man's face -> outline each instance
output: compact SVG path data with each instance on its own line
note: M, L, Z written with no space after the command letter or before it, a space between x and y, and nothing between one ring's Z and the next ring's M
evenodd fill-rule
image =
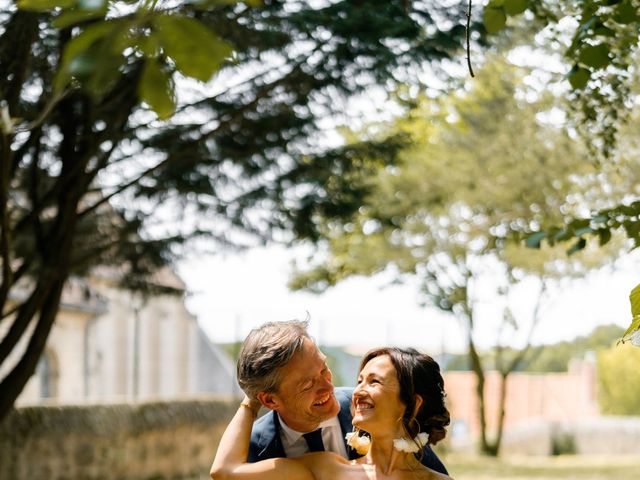
M326 363L326 357L311 340L305 338L302 349L292 357L290 361L280 370L281 381L276 393L262 393L257 396L266 407L277 411L288 426L293 429L302 432L306 432L316 429L319 423L337 415L340 407L333 393L332 375Z

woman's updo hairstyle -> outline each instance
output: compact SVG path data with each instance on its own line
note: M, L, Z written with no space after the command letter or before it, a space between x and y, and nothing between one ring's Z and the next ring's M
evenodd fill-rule
M404 428L411 439L421 432L426 432L429 436L429 444L436 444L446 436L446 428L450 422L450 416L445 404L444 381L437 363L430 355L423 354L412 348L406 349L385 347L375 349L368 352L361 361L360 372L370 360L379 356L388 355L396 371L400 387L400 399L406 407L402 420ZM423 400L420 409L414 414L416 404L414 395L419 395Z

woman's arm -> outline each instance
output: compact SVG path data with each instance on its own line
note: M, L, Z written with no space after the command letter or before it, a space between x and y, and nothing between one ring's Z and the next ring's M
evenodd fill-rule
M266 460L254 463L247 463L247 458L252 426L260 406L258 402L245 397L238 410L222 435L210 472L211 478L215 480L280 480L284 478L293 478L301 480L313 480L314 476L304 463L295 459L278 458Z

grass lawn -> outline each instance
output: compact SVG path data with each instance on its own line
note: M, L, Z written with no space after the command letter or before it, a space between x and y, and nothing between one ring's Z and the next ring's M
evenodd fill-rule
M457 454L450 454L442 457L451 476L456 480L548 480L552 479L575 480L635 480L640 479L640 458L636 456L583 456L533 457L508 457L496 459Z

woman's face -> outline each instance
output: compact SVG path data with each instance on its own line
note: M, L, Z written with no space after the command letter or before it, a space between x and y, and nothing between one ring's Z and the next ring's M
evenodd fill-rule
M381 355L370 360L364 367L358 377L358 382L353 394L352 403L353 417L352 424L357 427L366 431L375 436L377 432L395 435L398 429L402 432L401 419L406 407L400 400L400 386L395 369L388 355Z

